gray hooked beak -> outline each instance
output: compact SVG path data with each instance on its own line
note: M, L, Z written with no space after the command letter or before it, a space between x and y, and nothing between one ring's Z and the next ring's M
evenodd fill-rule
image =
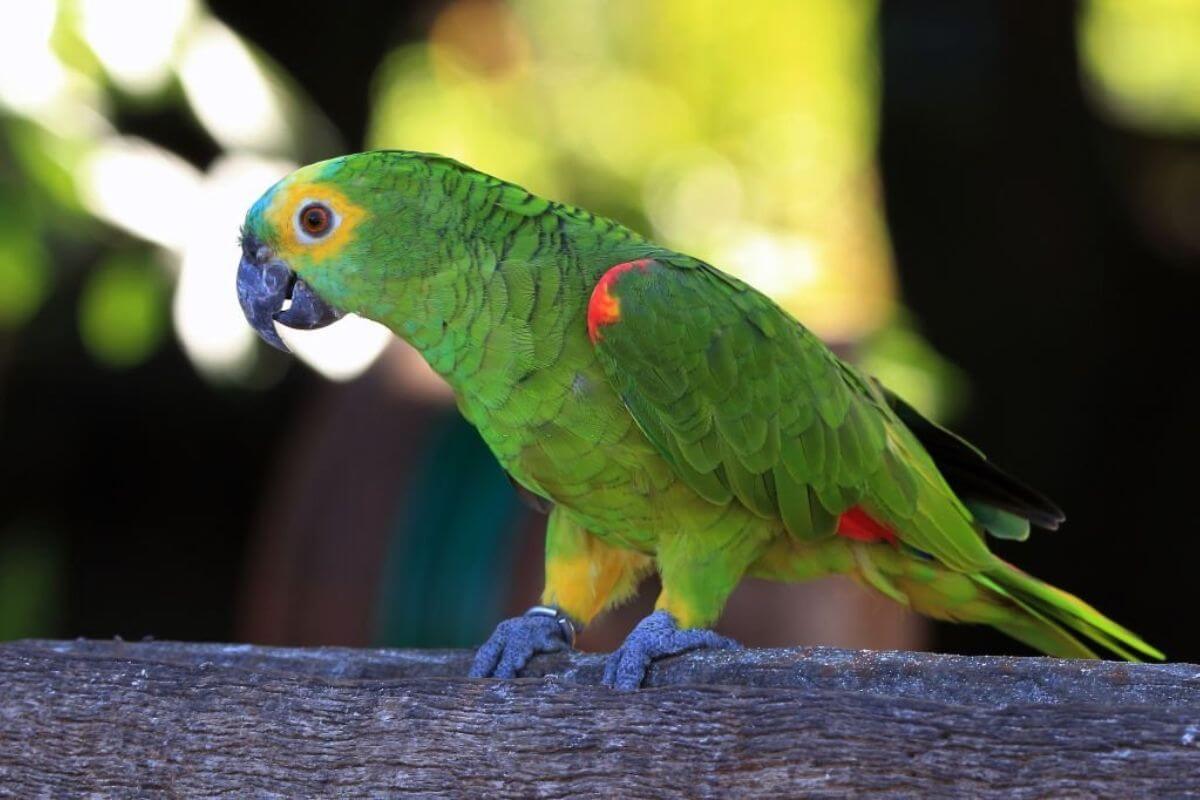
M239 264L236 283L239 301L249 323L266 342L284 352L291 352L278 333L274 323L278 322L292 328L308 330L324 327L340 319L344 313L323 302L284 262L273 258L268 248L259 243L248 233L242 240L243 254ZM283 308L285 301L290 299L291 303L287 309Z

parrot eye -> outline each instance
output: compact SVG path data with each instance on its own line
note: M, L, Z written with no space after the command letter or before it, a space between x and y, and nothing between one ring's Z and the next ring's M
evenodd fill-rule
M298 215L299 226L308 237L315 238L323 237L332 229L334 218L333 212L325 205L313 202L306 205L301 209Z

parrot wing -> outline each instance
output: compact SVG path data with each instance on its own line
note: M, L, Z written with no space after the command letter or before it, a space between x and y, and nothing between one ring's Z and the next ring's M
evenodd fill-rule
M683 481L705 499L721 505L735 500L760 516L780 519L793 536L814 540L835 534L840 515L858 506L885 524L897 538L962 572L983 569L996 564L969 512L956 497L914 435L899 420L875 385L837 358L817 337L758 291L702 262L673 254L615 265L596 284L588 308L588 329L605 374L644 433Z

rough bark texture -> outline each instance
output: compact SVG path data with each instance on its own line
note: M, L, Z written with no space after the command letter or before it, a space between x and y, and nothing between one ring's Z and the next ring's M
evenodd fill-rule
M473 797L789 797L1200 797L1200 667L1186 664L1150 665L808 649L691 654L666 661L653 670L650 689L623 695L597 686L603 657L577 654L537 658L524 679L504 682L464 680L469 652L265 648L206 644L30 641L0 645L0 797L379 797L392 796Z

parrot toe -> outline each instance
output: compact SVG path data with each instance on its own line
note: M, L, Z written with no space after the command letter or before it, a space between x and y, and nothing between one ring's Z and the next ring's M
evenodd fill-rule
M740 649L741 645L733 640L706 629L680 629L667 611L659 610L644 618L634 629L619 648L610 655L606 663L602 683L606 686L620 690L633 690L641 687L652 660L699 648L722 649Z
M568 640L562 623L556 617L530 611L526 615L502 621L477 653L469 672L469 678L514 678L534 654L555 652L570 649L571 644Z

